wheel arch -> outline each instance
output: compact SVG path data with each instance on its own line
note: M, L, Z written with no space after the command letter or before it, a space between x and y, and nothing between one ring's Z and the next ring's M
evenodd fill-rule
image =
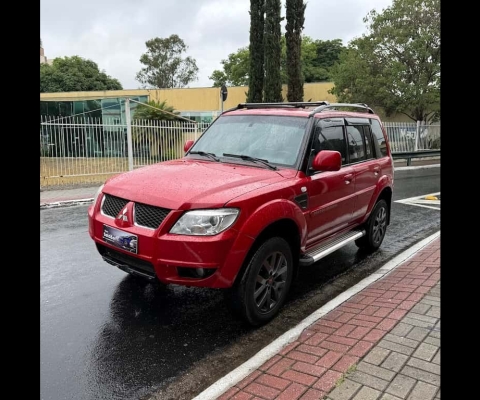
M380 200L385 200L387 204L388 208L387 221L387 225L389 225L390 224L391 206L393 192L391 187L389 186L385 186L379 194L373 206Z
M286 218L282 218L271 223L262 230L255 239L245 257L244 261L235 278L234 284L236 284L246 275L245 272L250 260L262 244L267 240L273 237L282 237L289 245L292 253L293 265L293 276L295 277L298 271L298 262L300 254L301 236L298 226L292 219Z

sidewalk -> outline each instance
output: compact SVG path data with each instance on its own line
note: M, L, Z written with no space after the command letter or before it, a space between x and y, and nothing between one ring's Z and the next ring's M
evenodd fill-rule
M262 399L303 400L323 399L332 400L423 400L440 399L440 239L437 233L414 246L409 257L403 253L376 272L314 313L299 325L301 329L295 328L278 339L251 359L198 395L195 400L219 399L252 400Z
M88 187L69 189L59 189L55 190L41 189L40 194L40 208L48 208L78 204L91 203L100 185L96 185L92 187Z

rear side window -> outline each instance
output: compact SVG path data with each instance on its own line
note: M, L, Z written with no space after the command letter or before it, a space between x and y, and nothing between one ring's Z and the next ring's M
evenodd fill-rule
M345 138L343 130L343 126L334 126L322 127L318 126L315 130L314 145L315 154L322 150L331 150L340 152L342 159L342 164L346 163L346 145Z
M371 137L370 127L367 125L362 125L364 126L359 126L358 128L363 130L365 142L366 154L366 158L369 159L374 158L374 147L372 142Z
M349 163L354 163L366 160L365 145L362 132L358 129L364 130L360 127L350 126L347 126L347 131L349 158Z
M371 124L372 132L374 137L377 141L380 154L379 156L387 156L387 146L384 135L379 122L375 119L371 119Z

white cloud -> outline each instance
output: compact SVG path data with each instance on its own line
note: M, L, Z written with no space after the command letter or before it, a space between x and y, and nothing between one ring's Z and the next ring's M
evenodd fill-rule
M250 16L248 12L250 5L250 0L176 0L172 1L144 0L86 0L70 4L60 0L44 0L40 3L41 35L46 57L51 58L77 55L94 61L108 74L120 80L125 89L139 88L140 84L135 80L135 76L142 66L138 60L145 51L145 42L155 37L166 37L177 33L189 47L186 54L195 58L199 69L199 79L190 87L211 86L212 82L208 78L214 69L221 69L220 61L241 47L248 45ZM346 0L335 2L327 2L319 0L307 0L304 34L316 39L329 40L338 38L342 39L344 44L365 32L366 28L363 19L371 9L379 11L391 4L391 0Z

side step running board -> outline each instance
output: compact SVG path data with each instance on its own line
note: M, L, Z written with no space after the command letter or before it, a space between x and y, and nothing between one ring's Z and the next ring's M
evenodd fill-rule
M354 230L343 234L333 238L317 247L312 249L307 252L300 258L299 263L300 266L307 266L312 264L316 262L322 258L328 255L353 241L362 237L367 233L363 231Z

